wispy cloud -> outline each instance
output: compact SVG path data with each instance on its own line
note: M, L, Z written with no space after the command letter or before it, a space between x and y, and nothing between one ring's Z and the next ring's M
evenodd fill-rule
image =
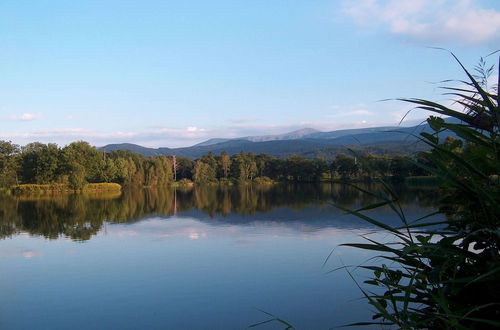
M479 1L466 0L345 0L343 12L353 18L358 25L372 28L377 27L382 28L392 34L418 42L455 43L470 45L482 44L487 42L500 40L500 12L494 9L482 8Z
M328 115L326 116L329 118L341 118L359 116L370 116L374 114L372 112L365 109L358 109L356 110L348 111L344 112L340 112Z
M233 138L249 136L281 134L305 128L313 128L322 131L330 131L340 129L381 126L385 126L390 123L368 120L364 117L359 119L305 121L287 124L275 124L258 122L235 124L227 126L204 128L193 125L182 128L166 127L153 127L143 130L117 131L104 132L85 128L59 128L38 130L20 133L0 133L0 139L11 140L21 145L35 141L64 145L76 140L85 140L96 146L100 146L112 143L134 143L149 147L183 147L195 144L211 138ZM365 116L371 112L364 110L354 110L353 113Z
M20 115L13 115L9 118L12 120L23 121L30 121L39 119L42 117L41 114L28 113L24 113Z
M110 143L121 143L125 142L136 143L142 143L148 146L166 147L169 146L183 146L192 144L195 141L199 141L212 136L214 130L209 130L195 126L189 126L184 128L155 127L149 130L143 130L117 131L105 132L84 128L56 128L36 130L30 132L16 133L0 133L0 139L12 140L22 144L35 141L46 142L55 142L61 144L66 144L73 141L80 140L85 140L96 145L102 145Z

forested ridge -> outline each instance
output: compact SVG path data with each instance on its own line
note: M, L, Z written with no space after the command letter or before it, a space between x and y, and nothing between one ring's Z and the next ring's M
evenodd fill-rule
M7 141L0 141L0 187L6 188L22 184L65 184L74 189L80 189L88 183L114 182L123 185L155 186L172 184L174 181L202 183L233 183L285 181L308 182L336 180L360 180L381 177L390 177L400 179L410 176L421 176L426 174L415 162L422 160L425 152L418 153L414 157L406 155L378 155L367 153L357 155L339 154L330 162L322 158L309 159L299 155L292 155L284 159L271 156L267 154L241 153L230 156L225 151L217 155L210 153L194 160L183 157L167 156L146 157L129 151L119 150L108 152L101 151L83 141L74 142L62 147L52 143L46 144L35 142L21 147ZM453 145L453 138L449 138L449 144Z

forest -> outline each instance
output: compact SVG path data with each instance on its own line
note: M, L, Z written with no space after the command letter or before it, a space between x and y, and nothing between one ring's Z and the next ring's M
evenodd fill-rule
M167 156L145 157L139 154L121 150L106 152L100 151L85 141L74 142L62 147L52 143L46 144L35 142L21 147L8 141L0 141L0 187L7 188L24 184L64 184L75 190L81 189L88 183L116 183L123 185L156 186L171 184L175 182L186 183L247 183L251 182L270 183L277 181L307 182L330 181L354 181L369 180L382 177L400 180L412 176L425 176L425 172L417 163L425 160L425 151L417 154L413 157L406 155L377 155L369 153L351 155L340 153L330 162L320 158L310 159L297 155L293 155L286 158L277 158L266 154L240 153L232 155L223 152L218 155L210 153L194 160L183 157ZM448 144L453 146L453 138L448 138Z

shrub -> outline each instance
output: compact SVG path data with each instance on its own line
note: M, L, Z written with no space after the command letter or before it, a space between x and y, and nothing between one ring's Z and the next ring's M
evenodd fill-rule
M63 192L68 190L68 186L64 184L23 184L19 185L14 185L11 189L14 194L41 194L58 193Z
M259 177L255 178L255 182L256 184L260 184L267 185L276 183L273 181L275 180L269 179L271 178L264 176Z
M120 191L122 186L116 183L89 183L84 186L83 190L84 192L91 191Z
M81 189L73 189L70 185L66 184L58 184L55 183L51 184L24 184L13 186L11 189L14 194L44 194L67 193L71 193L79 191L89 192L110 191L120 191L122 187L118 184L114 183L95 183L87 184Z
M187 187L192 186L193 186L193 182L190 180L186 178L184 178L174 183L173 186Z

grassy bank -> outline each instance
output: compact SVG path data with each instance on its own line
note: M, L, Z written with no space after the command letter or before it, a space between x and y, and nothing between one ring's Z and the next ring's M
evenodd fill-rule
M90 192L119 192L121 189L121 185L114 183L90 183L85 185L83 189L79 190L72 189L66 184L23 184L14 186L10 189L12 193L21 195L26 194L52 194L67 193Z

